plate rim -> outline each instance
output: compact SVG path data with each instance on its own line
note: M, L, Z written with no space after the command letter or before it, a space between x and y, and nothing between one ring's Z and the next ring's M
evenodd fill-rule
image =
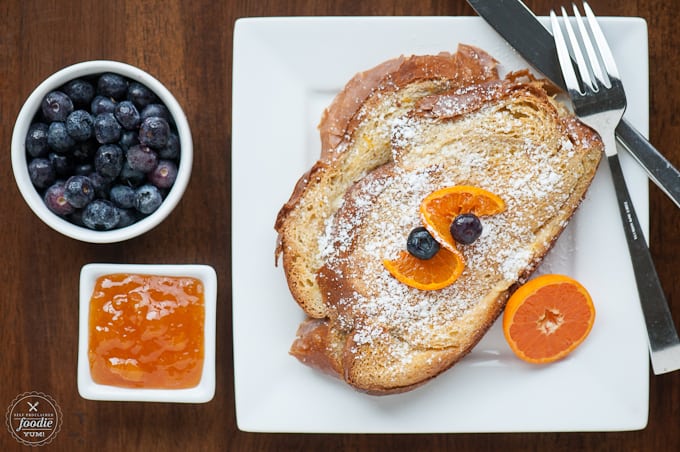
M237 119L240 106L237 102L237 90L239 89L238 58L243 50L243 32L253 26L259 27L273 25L279 26L286 23L293 24L317 22L369 22L373 21L388 22L408 21L412 22L441 21L476 21L485 25L484 20L476 16L464 16L446 17L438 16L404 17L379 16L373 17L363 16L359 17L335 16L331 17L239 18L234 26L234 35L233 94L232 117ZM232 322L234 330L233 344L234 350L234 374L236 417L238 429L246 431L314 432L325 433L424 433L445 432L441 430L426 431L418 430L413 431L376 429L340 429L330 431L307 428L294 429L287 427L278 430L244 418L242 408L245 402L241 396L239 369L237 369L237 357L240 353L237 334L239 282L237 280L238 256L234 253L236 236L232 234L232 268L234 269L232 291L233 318ZM235 174L239 169L233 162L240 157L238 146L241 132L238 128L239 122L235 119L232 124L232 164ZM645 20L638 17L601 17L606 21L630 23L638 27L642 25L645 39L644 47L646 51L647 29ZM609 428L595 431L637 430L645 427L647 423L648 398L644 416L641 416L636 425L629 425L622 428ZM569 431L568 427L564 430L496 429L480 429L479 432L540 431ZM645 52L645 78L648 88L648 51ZM238 191L234 185L237 178L232 178L232 205ZM649 108L648 93L644 100L645 108ZM645 135L648 125L642 124L641 130ZM235 215L233 209L232 222L232 231L234 231ZM463 430L444 430L448 432L463 432ZM648 208L648 197L645 193L645 203ZM646 385L650 384L647 377Z

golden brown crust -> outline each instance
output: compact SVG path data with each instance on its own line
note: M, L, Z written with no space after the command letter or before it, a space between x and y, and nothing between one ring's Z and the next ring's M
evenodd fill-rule
M369 70L357 74L348 82L344 88L334 99L329 107L325 109L318 127L321 139L321 160L327 159L330 151L336 148L345 138L348 133L348 125L357 112L372 93L379 88L384 78L389 74L396 73L404 61L404 56L384 62Z
M339 377L342 372L342 364L336 359L331 351L333 342L332 335L328 319L307 318L299 327L297 332L297 336L290 349L290 354L294 356L307 365L332 376Z
M511 292L507 291L491 302L492 308L486 311L486 316L469 345L463 350L453 349L435 350L430 352L438 359L431 359L427 369L420 368L415 383L397 386L388 386L379 384L367 385L353 380L353 368L356 361L357 353L351 351L361 346L352 340L351 334L338 332L332 333L329 319L318 319L310 318L304 321L298 329L297 336L289 352L301 362L328 375L342 379L360 391L372 395L385 395L402 393L416 389L450 368L467 355L481 339L486 331L492 326L501 313L506 300ZM338 350L342 351L341 355Z

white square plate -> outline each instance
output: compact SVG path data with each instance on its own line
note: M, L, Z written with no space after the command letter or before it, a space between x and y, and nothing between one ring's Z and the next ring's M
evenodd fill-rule
M238 20L234 32L232 163L233 311L236 418L241 430L272 432L357 432L388 433L636 430L647 424L649 371L645 330L631 266L606 162L602 165L584 203L540 270L569 274L583 283L592 295L598 312L593 331L581 347L562 361L544 367L528 365L513 356L498 322L464 360L420 389L405 394L380 397L361 394L342 383L302 365L287 353L303 314L290 295L282 269L274 267L275 234L273 227L277 212L290 195L297 180L320 155L317 127L322 111L351 76L395 56L455 51L459 42L480 46L501 62L500 73L529 66L479 17L339 18L265 18ZM628 96L627 119L646 135L648 124L647 24L639 18L602 18L603 29L613 48ZM621 160L644 230L648 231L648 204L647 177L623 151Z
M93 263L82 266L80 278L78 374L77 381L79 393L84 399L104 401L168 402L185 403L206 403L213 399L215 388L215 353L217 282L215 270L208 265L174 265ZM89 342L89 316L90 302L97 279L103 275L118 273L198 278L203 284L205 314L204 329L204 360L201 379L196 387L181 389L157 389L127 388L98 384L92 380L88 356Z

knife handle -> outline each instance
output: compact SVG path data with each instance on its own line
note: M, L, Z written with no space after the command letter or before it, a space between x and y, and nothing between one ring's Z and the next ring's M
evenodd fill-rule
M618 140L623 146L639 163L646 171L650 179L680 208L680 173L646 138L624 119L619 124L616 129L616 133Z
M680 344L673 320L647 244L630 197L617 154L608 157L611 173L615 188L619 209L631 257L638 291L648 334L652 363L654 365L655 352ZM680 365L678 361L675 368Z

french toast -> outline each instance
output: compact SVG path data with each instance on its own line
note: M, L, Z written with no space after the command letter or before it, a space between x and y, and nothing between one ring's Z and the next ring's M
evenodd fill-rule
M446 370L468 353L496 320L513 288L528 278L565 227L587 191L598 167L603 147L599 135L581 123L549 94L550 86L525 72L499 77L497 63L487 52L462 44L454 54L401 57L354 76L325 111L320 124L321 158L298 182L289 201L281 209L274 225L279 234L276 257L282 256L283 268L293 297L309 317L299 328L290 352L302 362L339 377L357 389L372 394L389 394L411 390ZM422 224L418 213L420 201L436 190L453 185L473 185L501 196L507 207L502 213L483 218L483 234L472 244L459 247L466 262L461 276L447 288L429 291L409 287L392 276L383 265L383 259L391 259L404 249L409 231Z

